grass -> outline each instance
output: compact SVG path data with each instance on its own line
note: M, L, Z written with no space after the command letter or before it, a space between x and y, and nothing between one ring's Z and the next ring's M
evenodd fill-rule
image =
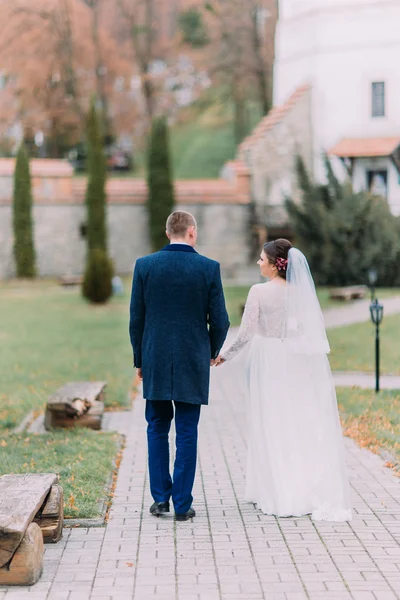
M333 370L374 372L375 366L375 327L369 322L328 330L328 336L331 347L330 362ZM400 315L384 317L380 330L381 346L381 372L388 374L400 374Z
M65 514L70 517L99 517L99 503L108 493L104 490L110 479L113 464L117 457L119 436L115 434L82 430L62 430L43 435L14 434L10 432L30 410L42 411L49 395L66 382L80 380L107 380L106 403L109 407L126 408L133 374L131 353L127 328L128 322L128 289L123 297L115 298L106 306L90 306L81 297L78 289L65 289L51 281L40 280L32 282L11 282L0 285L0 473L49 472L59 473L65 496Z
M42 409L48 396L64 383L79 380L107 380L106 401L109 406L126 406L129 387L133 376L132 361L127 328L128 318L128 290L124 297L115 298L106 306L91 306L82 299L78 289L65 289L51 282L37 282L4 284L0 286L0 368L1 375L0 400L0 429L15 427L30 409Z
M344 434L353 439L360 445L378 454L383 448L393 456L394 460L387 463L400 477L400 391L382 391L377 396L373 390L350 389L339 388L337 392L339 406Z
M225 163L235 157L237 149L234 133L233 114L233 108L229 93L223 87L208 89L193 105L179 112L179 121L172 125L170 129L170 138L173 172L174 179L199 179L218 178L221 170ZM249 100L246 107L247 113L247 134L257 125L262 116L257 102ZM145 151L137 150L135 156L136 171L134 175L144 177L146 162Z
M66 518L93 518L99 516L103 501L108 495L105 491L105 486L110 480L117 451L118 434L91 431L82 430L55 431L47 435L12 434L0 436L1 455L0 468L0 474L8 473L47 472L58 473L64 493L64 511Z

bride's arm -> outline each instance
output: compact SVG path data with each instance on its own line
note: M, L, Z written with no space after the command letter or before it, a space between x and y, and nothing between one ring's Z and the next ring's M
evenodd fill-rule
M227 348L221 352L220 357L223 361L229 360L241 351L244 347L254 336L257 332L259 315L259 299L258 295L259 288L259 284L252 287L249 292L244 311L238 335L235 341Z

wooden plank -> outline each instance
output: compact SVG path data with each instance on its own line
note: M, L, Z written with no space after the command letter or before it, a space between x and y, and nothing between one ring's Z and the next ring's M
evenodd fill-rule
M59 412L53 412L46 409L44 423L46 430L50 430L54 428L63 428L84 427L96 430L101 430L101 424L104 411L104 402L97 402L87 410L81 417L71 417Z
M46 518L54 517L58 517L60 513L60 506L63 506L63 490L62 486L58 485L53 485L50 491L50 494L45 502L43 510L41 512L42 517L48 517Z
M42 505L52 485L58 482L58 477L54 474L28 474L24 475L4 475L0 477L0 568L8 563L22 539L29 525Z
M72 415L82 414L85 410L99 399L103 399L104 392L107 382L101 381L95 382L71 382L60 388L50 397L47 403L47 408L52 411L64 412Z
M8 567L0 568L0 585L32 585L36 583L42 574L43 568L43 556L44 552L43 537L39 526L35 523L30 523L17 550L16 551Z
M44 543L56 543L61 539L64 520L64 501L63 488L59 485L53 485L50 491L49 495L42 508L35 516L34 522L38 524L42 532Z

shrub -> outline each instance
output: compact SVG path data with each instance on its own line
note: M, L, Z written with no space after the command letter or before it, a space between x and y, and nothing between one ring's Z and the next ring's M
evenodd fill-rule
M300 204L288 198L286 202L290 222L296 238L296 243L306 254L317 283L323 285L346 285L366 283L369 268L376 267L379 285L393 285L398 281L399 271L397 263L399 253L398 242L399 220L391 214L386 200L377 196L372 196L366 192L354 192L349 182L340 183L334 174L329 159L325 155L326 184L317 184L312 182L300 157L297 161L297 173L299 186L302 193Z
M112 295L112 288L113 266L104 249L96 248L89 251L82 289L83 294L91 303L105 303Z

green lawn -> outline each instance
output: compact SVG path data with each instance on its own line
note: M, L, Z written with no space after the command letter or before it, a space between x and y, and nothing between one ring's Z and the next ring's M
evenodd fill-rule
M106 490L106 485L110 483L112 471L117 454L119 435L115 434L79 429L67 431L56 431L46 435L10 434L0 434L0 475L6 473L18 473L51 472L59 475L64 494L64 511L66 518L88 518L99 517L103 501L108 501L110 492Z
M64 490L66 515L72 517L93 517L99 515L99 501L107 496L105 489L111 477L112 467L117 455L119 435L82 430L56 432L44 435L12 434L11 430L33 409L38 414L43 410L47 397L64 383L83 379L108 381L106 405L126 408L133 375L131 352L127 328L129 288L123 297L114 299L106 306L91 307L81 298L79 289L64 289L52 281L41 280L33 282L13 282L0 284L0 473L47 471L59 473Z
M328 331L328 336L331 347L330 362L333 370L374 372L375 366L375 328L371 322L358 324L334 329ZM381 372L388 374L400 374L400 315L384 317L381 327Z
M382 448L390 452L395 458L392 464L387 466L393 466L400 477L400 391L383 391L376 395L374 391L367 390L339 388L337 392L339 406L343 428L345 435L351 437L361 446L378 453Z
M131 354L127 329L129 289L122 298L115 298L106 306L91 306L82 299L78 288L65 289L52 282L41 281L30 283L13 283L0 285L0 365L1 377L0 400L0 429L15 427L29 410L43 407L49 394L65 382L85 379L94 380L108 380L107 405L112 406L122 406L127 404L128 391L133 375Z

